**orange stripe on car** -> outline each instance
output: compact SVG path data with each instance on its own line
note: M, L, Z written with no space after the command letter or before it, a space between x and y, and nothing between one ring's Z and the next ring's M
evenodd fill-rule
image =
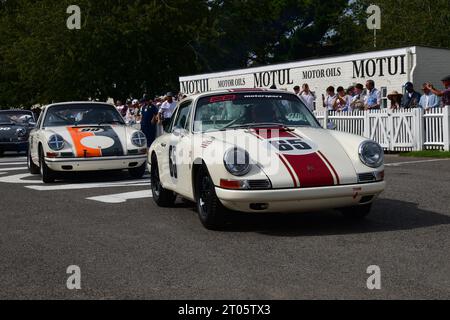
M69 127L71 128L67 128L72 138L76 154L76 157L101 157L101 149L95 149L87 147L81 144L81 140L86 137L93 136L95 136L95 134L91 132L84 132L80 131L80 128L74 127Z

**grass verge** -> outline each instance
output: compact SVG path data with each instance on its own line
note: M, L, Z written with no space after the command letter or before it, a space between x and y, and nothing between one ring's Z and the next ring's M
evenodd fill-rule
M430 151L419 151L413 152L401 153L400 156L408 157L412 157L439 158L450 158L450 152L444 151L432 150Z

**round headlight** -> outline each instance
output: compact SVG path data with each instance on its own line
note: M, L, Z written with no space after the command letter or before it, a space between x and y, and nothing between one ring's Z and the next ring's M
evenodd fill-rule
M20 128L16 130L16 134L20 137L24 137L25 136L27 132L26 129L22 128Z
M64 140L60 135L56 134L55 134L51 136L48 141L48 145L51 149L55 151L59 151L63 149L65 145L65 141Z
M378 143L371 141L366 141L361 144L359 148L359 152L360 160L367 166L373 168L377 168L383 165L384 161L384 152L382 147Z
M247 174L251 169L249 153L244 150L238 148L234 148L227 151L224 156L224 165L228 172L235 176L243 176Z
M141 148L147 145L147 143L146 136L140 131L136 131L138 132L134 132L131 139L132 144L137 147Z

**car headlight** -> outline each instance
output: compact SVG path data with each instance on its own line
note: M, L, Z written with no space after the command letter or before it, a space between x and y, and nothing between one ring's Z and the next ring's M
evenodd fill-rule
M48 145L51 149L55 151L59 151L63 149L65 146L65 142L63 138L59 135L57 134L55 134L51 136L48 141Z
M250 162L250 158L248 152L239 148L234 148L227 151L224 156L224 165L228 172L235 176L244 176L250 171L251 167Z
M361 161L367 166L373 168L377 168L383 165L384 161L384 152L382 147L378 143L371 141L365 141L360 145L359 150L359 156Z
M16 134L20 137L24 137L25 136L27 132L26 129L22 128L20 128L16 130Z
M134 132L131 138L131 141L134 146L141 148L147 145L147 142L146 137L142 132L138 131L136 132Z

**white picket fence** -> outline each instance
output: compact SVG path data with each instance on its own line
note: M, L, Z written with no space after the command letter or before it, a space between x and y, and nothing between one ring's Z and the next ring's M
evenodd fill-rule
M335 130L359 135L377 141L386 151L411 151L434 150L441 150L450 151L450 105L443 108L436 108L426 112L422 108L393 110L388 109L368 111L338 112L315 111L315 115L319 121L324 127L328 127L330 122L334 123Z

